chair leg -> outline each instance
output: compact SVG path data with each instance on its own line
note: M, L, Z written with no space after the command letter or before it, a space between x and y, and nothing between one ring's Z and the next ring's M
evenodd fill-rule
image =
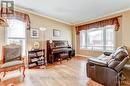
M62 58L60 56L60 64L62 64Z
M5 71L3 77L4 78L6 74L6 73Z
M4 78L6 74L6 72L0 72L4 74L0 77L0 83L3 77Z
M23 76L25 79L25 65L23 68Z
M60 55L58 55L58 62L59 60L61 65L62 63L62 59Z
M66 56L67 62L71 59L70 58L68 55L67 58Z
M21 72L21 68L19 68L20 73Z
M67 56L67 61L68 63L69 59Z
M0 83L2 81L2 77L0 77Z

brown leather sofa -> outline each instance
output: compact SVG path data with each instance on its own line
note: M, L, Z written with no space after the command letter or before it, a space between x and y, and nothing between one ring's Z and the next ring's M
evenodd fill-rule
M92 57L88 59L87 66L87 76L93 80L105 86L119 86L120 84L120 76L122 72L122 70L124 66L127 62L129 58L128 53L126 47L122 46L124 47L121 47L117 48L115 52L111 54L112 53L106 52L102 55L96 58L97 57Z

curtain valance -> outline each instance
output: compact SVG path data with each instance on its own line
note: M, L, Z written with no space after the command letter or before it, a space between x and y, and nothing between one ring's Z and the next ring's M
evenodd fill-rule
M16 19L26 22L27 29L29 30L30 28L30 19L29 15L21 12L15 11L12 12L14 13L2 13L4 9L5 10L7 9L5 8L1 8L1 17L5 17L9 19Z
M82 25L78 26L76 26L76 33L79 34L81 30L85 30L93 28L97 28L102 27L109 25L115 25L115 31L118 31L120 24L119 26L118 18L120 17L115 17L113 18L108 19L100 21L99 21L92 23Z
M0 27L4 27L8 26L7 21L5 18L0 17Z

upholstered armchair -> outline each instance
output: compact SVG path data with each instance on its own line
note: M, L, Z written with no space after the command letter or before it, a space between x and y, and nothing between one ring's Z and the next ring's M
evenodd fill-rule
M113 53L106 52L102 55L96 58L97 57L92 57L88 59L87 66L87 76L93 80L99 83L104 85L105 86L120 86L120 80L122 73L123 68L124 66L127 62L129 58L127 50L125 47L121 47L119 48Z
M2 52L3 50L2 60L2 64L0 66L0 74L4 76L1 76L0 81L6 74L6 72L17 70L19 69L21 71L22 68L23 70L23 74L22 72L24 78L25 76L25 69L24 60L21 56L21 46L19 45L12 44L10 45L3 46Z

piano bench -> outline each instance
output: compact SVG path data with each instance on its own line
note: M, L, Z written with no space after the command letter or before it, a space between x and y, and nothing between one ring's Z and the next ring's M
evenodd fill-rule
M62 60L67 59L67 62L69 60L69 56L68 53L63 53L59 54L60 63L62 63Z

